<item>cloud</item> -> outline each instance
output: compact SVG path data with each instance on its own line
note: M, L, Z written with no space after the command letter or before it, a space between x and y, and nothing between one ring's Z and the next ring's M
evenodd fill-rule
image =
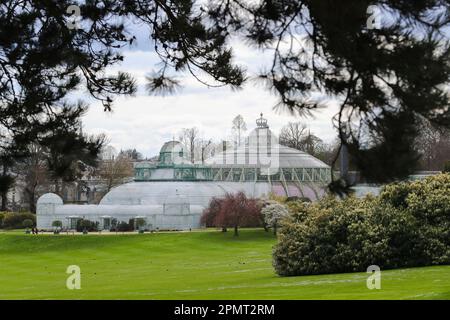
M177 133L183 128L197 126L204 137L219 141L230 136L232 119L238 114L242 115L247 123L249 131L256 126L255 121L262 111L267 119L272 130L276 133L289 121L301 121L306 123L314 133L326 141L331 141L335 136L335 132L332 127L331 118L337 111L337 107L333 107L318 111L315 118L300 119L294 117L287 112L273 110L277 102L277 98L266 89L255 85L251 82L245 85L242 90L234 91L228 88L207 88L192 77L187 75L179 76L184 87L179 93L166 97L157 97L148 95L145 91L145 76L158 68L154 67L158 60L154 52L141 50L133 50L125 53L125 59L123 63L110 69L109 72L125 71L131 73L137 80L139 87L136 97L120 97L115 100L115 106L112 113L105 113L99 103L93 102L89 110L83 119L84 131L95 134L106 133L110 140L110 144L118 149L135 148L148 157L158 154L159 150L163 143L177 137ZM246 65L251 73L255 74L268 58L242 44L235 44L234 47L238 63Z

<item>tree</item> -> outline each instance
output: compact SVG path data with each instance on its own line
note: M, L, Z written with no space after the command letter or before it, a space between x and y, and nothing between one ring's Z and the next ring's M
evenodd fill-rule
M49 173L46 164L46 160L45 149L41 146L37 144L30 144L28 148L28 152L27 156L16 163L14 170L23 184L22 188L24 197L27 201L29 205L29 211L35 213L36 211L37 191L39 187L49 184Z
M144 230L144 229L147 224L146 220L143 218L136 218L135 222L136 226L136 228L140 231Z
M298 115L307 115L321 107L327 107L325 96L339 100L339 111L333 119L342 144L346 145L356 164L367 179L376 182L384 182L408 176L419 161L413 142L418 133L416 125L419 115L439 126L450 127L449 97L446 92L450 79L450 48L446 29L450 23L447 0L408 1L404 0L270 0L245 2L236 0L200 1L124 1L80 1L80 23L73 29L66 11L71 2L67 0L38 2L29 0L13 0L0 4L0 70L1 123L16 140L32 140L70 122L72 115L82 111L84 105L66 102L68 94L82 87L109 110L116 94L130 95L136 91L135 81L125 73L110 74L106 69L122 60L121 49L133 43L135 38L126 25L131 19L149 28L154 48L162 63L160 69L148 77L148 90L152 93L170 92L180 84L173 73L186 71L208 86L228 85L234 88L241 87L247 78L245 68L234 64L230 38L240 35L250 44L274 53L272 63L259 76L279 98L279 105ZM376 29L371 26L367 12L370 5L381 9L383 19Z
M407 176L416 166L418 158L413 146L413 139L417 134L416 123L418 114L439 125L450 126L449 98L444 87L449 83L449 44L445 30L450 21L447 1L393 1L381 0L375 1L335 0L309 1L288 0L284 1L264 1L245 4L235 1L219 1L210 7L208 13L221 27L229 32L238 31L246 37L250 43L274 50L272 66L260 75L280 98L279 106L284 107L296 114L306 115L326 105L323 95L338 97L340 108L334 120L342 144L346 145L355 162L368 181L384 182ZM381 21L379 29L369 27L367 9L371 4L379 8L386 19ZM293 44L285 47L284 42Z
M326 147L323 141L318 137L310 132L306 125L299 122L290 122L281 129L279 138L280 144L299 150L303 151L314 156L316 156L324 152L324 150Z
M128 38L124 37L121 27L109 20L109 16L117 7L106 1L103 8L96 7L95 3L89 1L83 5L84 30L72 30L67 20L67 9L72 3L68 1L47 1L38 3L30 0L14 0L0 3L0 132L0 154L8 153L8 150L24 150L31 142L45 146L53 140L63 141L66 137L66 133L72 134L78 130L75 125L87 107L82 101L69 101L68 94L83 87L93 97L101 101L106 109L110 109L114 94L132 94L135 89L134 81L126 74L120 72L115 75L104 72L105 68L122 60L122 57L115 52L121 45L130 43ZM79 137L77 144L89 148L90 142ZM8 164L3 162L3 173L8 171ZM10 155L13 161L22 155ZM68 153L70 148L63 151Z
M52 191L62 195L65 186L69 183L77 181L77 187L82 186L81 178L89 172L93 172L98 163L98 156L105 140L104 135L94 136L84 136L79 133L68 132L62 140L62 134L56 133L57 139L52 136L48 136L49 141L42 145L34 143L28 145L25 155L17 159L11 170L15 177L16 183L21 187L24 198L28 201L30 212L36 212L36 202L39 192L43 191L47 192Z
M59 220L55 220L52 222L52 226L57 229L62 228L62 222Z
M412 140L417 135L416 122L418 114L435 123L446 126L450 126L449 98L443 85L449 83L449 42L444 29L450 22L447 1L394 1L381 0L377 1L302 1L292 0L288 1L264 1L248 6L248 14L252 17L246 27L239 26L229 5L217 6L215 13L223 23L246 30L249 41L275 49L272 67L261 75L271 89L280 96L280 105L295 113L308 114L321 107L327 107L322 95L311 95L315 92L338 97L340 102L339 113L333 118L342 143L348 145L348 149L366 179L372 181L387 181L407 176L416 166L417 154L414 150ZM386 19L381 21L379 29L369 28L367 12L369 5L377 5ZM286 47L283 42L297 44Z
M63 133L57 132L53 135L48 136L43 141L43 145L47 146L46 157L46 163L50 178L55 186L55 193L62 195L61 193L65 183L74 181L82 177L83 173L90 168L94 168L98 166L99 157L106 139L104 135L94 136L85 136L73 131Z
M25 152L25 146L21 145L17 139L11 137L2 129L0 123L0 192L1 202L0 211L6 211L8 202L7 196L8 192L15 183L14 173L13 175L12 169L14 165L15 159L19 159L24 157Z
M206 159L212 155L214 146L212 140L210 139L208 140L204 139L200 139L197 141L197 145L196 148L199 155L198 158L201 162L203 164Z
M236 133L237 138L236 145L240 146L242 140L241 138L241 134L247 130L247 127L243 117L241 116L243 115L238 115L233 119L232 123L232 127L233 131Z
M266 206L262 208L261 212L264 218L265 223L268 227L272 227L275 235L277 234L277 229L282 219L289 215L289 212L285 206L281 204L274 202L276 203L271 203Z
M140 160L143 158L142 154L135 149L129 149L121 151L120 150L119 156L122 156L128 158L128 159L136 161L136 160Z
M196 145L198 138L199 132L198 128L194 127L190 128L183 128L179 134L179 138L180 140L187 149L187 151L189 155L189 159L193 164L195 161L195 151Z
M29 219L25 219L24 221L23 219L22 225L23 227L28 229L29 228L33 227L34 225L34 224L33 220Z
M259 226L261 221L260 216L261 210L256 199L248 198L243 192L239 192L236 194L226 194L220 205L220 209L215 218L213 223L217 226L228 227L234 227L234 236L238 236L238 228L244 226Z
M2 171L0 177L0 185L1 205L0 210L2 211L6 211L7 209L7 195L9 190L13 184L14 182L14 178L10 175L8 171L8 167L7 163L3 162L2 165Z
M214 197L210 200L208 207L203 211L200 222L207 227L212 227L216 226L215 223L216 218L218 215L221 209L222 203L224 200L220 198ZM223 231L226 231L226 227L223 226Z
M335 168L339 168L340 162L340 160L338 156L339 155L340 147L340 143L339 139L335 139L335 140L329 143L323 143L322 147L316 152L315 157L323 161L327 164Z
M450 130L446 130L441 128L437 128L428 121L421 119L419 126L420 133L415 142L416 149L421 156L419 164L419 168L423 170L436 171L441 171L443 168L445 163L450 157Z
M304 141L306 133L307 127L306 125L299 122L289 122L287 125L283 126L280 132L279 139L280 144L299 150L303 150L304 146Z
M320 138L313 134L309 131L307 135L305 137L303 141L304 147L303 147L305 152L314 156L318 154L322 151L324 147L324 143L323 142Z
M97 171L100 178L105 184L106 188L106 192L109 192L112 188L125 182L131 177L132 177L134 172L133 168L133 164L132 159L128 157L126 153L121 153L116 157L111 158L113 159L106 159L102 160Z

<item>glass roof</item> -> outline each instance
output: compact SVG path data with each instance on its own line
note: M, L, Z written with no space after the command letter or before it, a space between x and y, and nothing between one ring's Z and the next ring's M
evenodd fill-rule
M285 146L279 144L277 139L268 128L257 128L254 131L244 145L233 149L228 149L205 161L207 165L214 167L254 167L258 162L253 159L273 160L277 162L279 168L330 168L327 164L307 153ZM253 133L255 138L251 138Z

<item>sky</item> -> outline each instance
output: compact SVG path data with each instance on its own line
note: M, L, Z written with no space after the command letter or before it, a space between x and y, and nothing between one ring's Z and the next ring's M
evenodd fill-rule
M336 136L331 120L337 109L336 103L331 102L328 108L317 111L313 117L301 118L294 116L285 110L274 110L278 98L261 85L251 81L244 85L243 90L234 91L229 88L207 88L189 75L178 75L183 86L180 91L172 95L162 97L149 95L145 90L145 76L158 69L158 60L152 49L145 30L140 29L138 33L137 44L124 52L124 62L111 68L109 72L124 71L134 76L138 85L138 93L132 97L116 97L112 113L105 113L100 103L91 100L89 110L83 119L83 131L90 134L105 133L109 139L109 144L117 150L135 148L147 158L157 155L163 143L178 137L178 132L183 128L198 127L202 138L218 141L229 139L231 135L232 120L238 114L242 115L247 124L247 134L256 127L256 119L263 113L272 131L277 134L284 125L291 121L300 121L308 125L312 132L326 142L331 142ZM236 63L245 67L248 71L248 76L253 77L270 62L270 56L257 49L246 46L243 42L235 39L232 44Z

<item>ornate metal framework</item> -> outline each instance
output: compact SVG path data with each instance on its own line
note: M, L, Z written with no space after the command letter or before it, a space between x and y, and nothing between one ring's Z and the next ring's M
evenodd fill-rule
M314 186L319 186L327 184L331 181L331 169L326 166L312 168L306 167L298 167L278 168L274 174L267 174L267 170L257 165L248 163L244 160L245 164L227 164L226 162L218 164L193 164L186 159L186 153L181 143L174 141L168 141L161 149L158 163L143 162L135 164L135 181L201 181L246 182L265 182L274 185L281 185L289 195L289 185L299 186L304 185ZM270 133L267 121L262 114L260 118L256 120L257 128L255 129L258 136L259 130ZM248 145L244 145L244 154L248 153ZM229 155L236 156L233 152Z
M331 170L328 168L280 168L277 173L270 175L264 174L261 169L254 167L213 167L204 165L186 164L179 165L175 164L169 165L167 163L163 164L138 163L135 167L135 181L219 181L242 182L256 182L261 181L268 182L272 181L287 182L321 182L326 183L331 180ZM166 169L164 177L155 174L162 169Z

